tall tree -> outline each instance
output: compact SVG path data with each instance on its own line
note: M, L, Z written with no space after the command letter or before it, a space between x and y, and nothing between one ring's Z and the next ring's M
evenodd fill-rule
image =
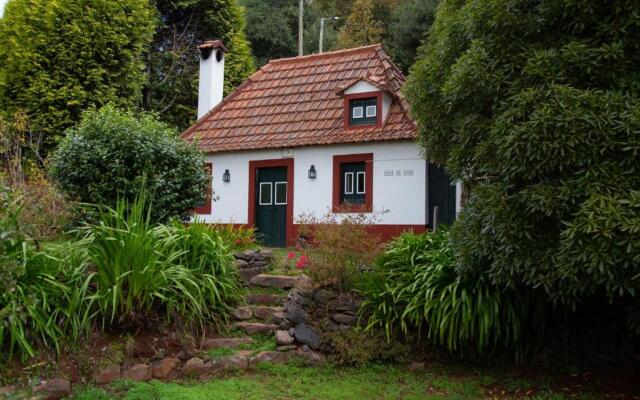
M260 66L272 59L297 56L298 16L298 3L290 0L241 0L247 11L247 35L252 45L254 55ZM324 51L330 50L335 47L336 37L336 26L330 18L337 15L336 7L333 2L322 3L314 1L310 3L305 2L304 21L304 50L305 54L313 53L318 51L318 42L320 22L321 17L329 18L325 21L324 30Z
M10 0L6 7L4 16L0 21L0 108L11 115L20 110L26 112L32 129L42 131L45 136L45 149L50 148L62 137L64 130L79 121L82 111L93 105L99 106L111 102L121 107L131 108L139 104L145 78L142 54L149 44L156 21L153 7L145 0Z
M199 54L196 46L209 39L222 39L229 51L225 59L225 95L230 92L247 78L254 70L254 63L251 53L251 49L245 33L246 22L243 8L234 0L155 0L161 22L156 32L151 50L148 55L147 64L149 79L144 96L144 107L148 110L158 112L161 119L181 129L185 128L195 121L197 105Z
M382 22L374 18L375 4L372 0L354 0L351 12L342 28L338 37L338 47L343 48L357 47L376 43L382 41L384 30Z
M633 298L640 289L640 44L640 3L634 0L613 0L608 2L539 0L443 0L427 43L411 73L405 91L420 128L420 140L430 157L446 164L450 173L470 188L472 194L452 232L461 272L480 273L494 282L508 286L527 285L546 289L551 298L571 302L593 295Z
M415 61L417 50L428 36L428 32L435 18L438 0L401 0L397 7L396 6L391 14L391 20L388 26L388 31L384 43L396 65L404 71L407 72L409 68Z

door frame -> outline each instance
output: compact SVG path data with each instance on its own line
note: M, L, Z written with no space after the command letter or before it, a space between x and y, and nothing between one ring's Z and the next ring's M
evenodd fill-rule
M295 244L295 239L293 236L294 223L293 225L294 187L294 158L285 158L281 159L257 160L249 161L249 175L248 206L248 222L249 226L256 226L256 174L258 168L283 167L287 167L287 197L286 214L285 241L286 245L291 246Z

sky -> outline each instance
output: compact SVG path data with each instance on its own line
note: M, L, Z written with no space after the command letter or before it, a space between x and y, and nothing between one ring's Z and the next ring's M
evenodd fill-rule
M4 8L5 5L8 0L0 0L0 17L2 17Z

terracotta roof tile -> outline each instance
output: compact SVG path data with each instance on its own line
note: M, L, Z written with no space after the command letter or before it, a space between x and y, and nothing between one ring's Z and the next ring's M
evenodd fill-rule
M199 148L207 153L217 152L305 146L311 145L412 139L416 138L416 126L408 114L408 105L399 90L404 82L404 76L392 63L379 44L363 47L294 58L274 60L265 65L195 124L182 134L183 139L190 141L196 140ZM340 93L360 80L364 80L392 94L393 102L386 120L380 128L370 127L345 130L343 126L343 100Z

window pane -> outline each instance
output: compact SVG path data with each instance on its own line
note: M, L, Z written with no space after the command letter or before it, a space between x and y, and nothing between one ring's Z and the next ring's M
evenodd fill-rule
M350 113L350 125L375 125L377 121L377 97L372 97L374 98L354 99L349 101Z
M283 205L287 204L287 182L276 182L275 185L275 204L279 205Z
M376 116L377 106L373 105L371 106L367 106L366 109L366 117L374 117Z
M259 204L262 205L271 205L272 203L272 183L266 183L262 182L264 183L260 183L260 187Z
M352 194L353 192L353 173L351 172L347 172L349 173L345 173L344 189L344 193L347 194Z
M365 192L365 172L358 172L357 175L357 185L356 192L359 194L364 194Z
M352 114L354 119L363 117L363 107L354 107L352 111Z

